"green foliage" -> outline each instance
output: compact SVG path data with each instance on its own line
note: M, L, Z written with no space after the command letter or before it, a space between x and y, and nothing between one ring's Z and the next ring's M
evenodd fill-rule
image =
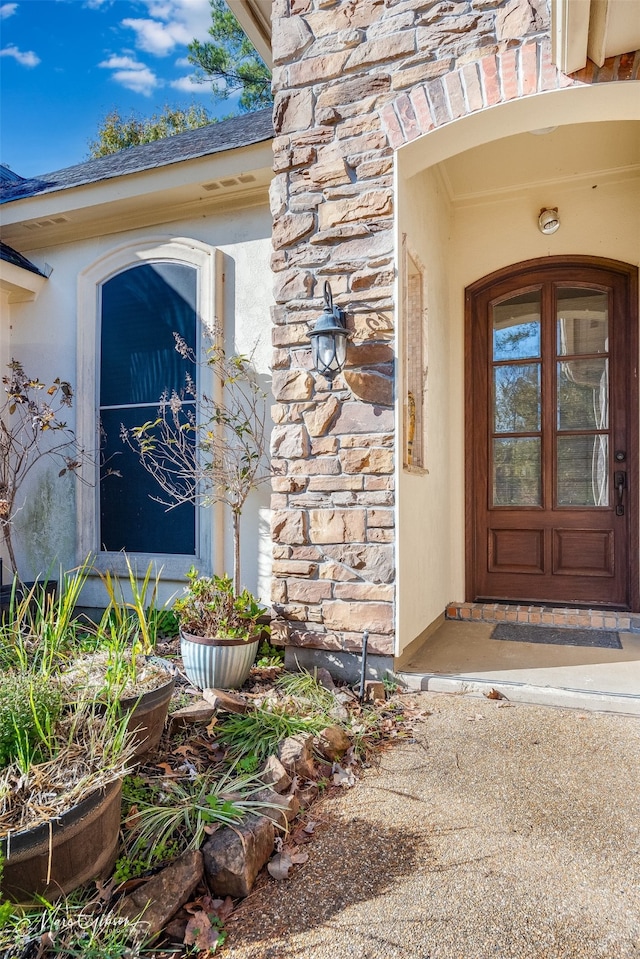
M88 900L86 892L79 892L52 904L44 902L40 907L25 908L13 905L12 912L6 915L4 925L0 924L0 954L8 959L26 959L30 957L57 957L64 959L135 959L144 955L152 956L153 952L144 948L146 937L143 924L128 921L118 916L116 912L106 911L103 903Z
M256 665L261 668L283 667L285 655L284 649L273 646L265 639L260 645L258 651L258 657Z
M333 692L318 682L314 675L303 670L295 673L284 673L276 679L275 684L283 692L294 700L298 711L303 712L310 712L322 715L326 722L331 712L336 706L336 700Z
M189 61L196 68L195 79L201 82L212 81L212 91L215 99L225 101L240 90L239 107L242 114L272 105L271 80L270 72L242 30L237 20L224 0L211 0L212 23L209 32L212 39L204 43L194 40L189 46Z
M242 715L230 714L221 721L216 728L217 738L227 746L230 758L236 761L247 755L254 755L261 764L270 755L277 752L278 747L284 739L302 733L316 734L327 725L326 716L300 715L292 715L279 706L275 706L271 709L260 708Z
M192 779L170 780L163 778L161 791L153 791L152 799L139 798L130 822L130 833L125 838L127 858L146 857L155 846L170 848L172 843L176 843L179 851L201 847L210 825L235 825L247 816L273 804L251 798L263 788L263 782L251 775L238 775L232 770L222 776L216 771L210 771Z
M203 636L223 636L247 641L255 637L257 629L256 624L265 611L247 589L235 594L233 582L229 576L200 577L196 568L192 567L187 574L189 584L186 594L175 602L174 609L184 630L192 635Z
M165 105L163 111L148 118L139 117L132 113L128 118L123 117L117 109L112 110L101 120L97 133L97 138L89 142L90 158L94 159L116 153L128 147L154 142L193 129L197 129L216 121L203 106L192 105L186 109Z
M80 567L67 573L60 573L57 589L52 589L46 581L36 581L29 590L22 589L15 581L12 602L0 625L0 669L38 672L48 676L58 671L75 644L75 636L81 630L75 618L78 600L90 570L90 563L88 559Z
M44 676L23 674L8 674L0 677L0 767L5 767L15 761L24 773L33 762L41 760L51 741L52 729L62 712L62 697L59 689Z

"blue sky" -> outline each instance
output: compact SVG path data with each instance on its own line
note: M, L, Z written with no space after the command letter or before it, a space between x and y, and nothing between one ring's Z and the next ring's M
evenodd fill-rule
M189 79L194 70L187 61L187 44L195 38L206 41L211 20L209 0L18 0L11 2L0 1L0 161L25 178L49 172L87 160L90 140L95 139L99 122L114 108L127 118L131 113L146 117L161 111L166 104L187 106L195 102L214 112L209 84L196 85ZM227 115L233 107L230 100L217 111Z

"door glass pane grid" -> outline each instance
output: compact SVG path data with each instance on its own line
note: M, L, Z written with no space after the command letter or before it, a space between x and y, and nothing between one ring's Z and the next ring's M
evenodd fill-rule
M493 438L493 506L523 506L536 507L541 505L541 437Z
M609 507L609 459L608 438L606 434L586 435L565 435L557 437L557 498L559 506L596 507Z
M593 289L559 288L557 292L557 343L558 355L573 355L607 353L609 348L608 313L608 292Z
M562 507L609 507L609 502L609 360L608 356L609 340L608 292L591 289L572 287L557 289L556 324L557 333L556 388L556 504Z
M492 343L492 401L491 419L492 505L504 507L540 507L542 500L541 444L542 409L541 374L541 292L539 288L521 293L493 306Z

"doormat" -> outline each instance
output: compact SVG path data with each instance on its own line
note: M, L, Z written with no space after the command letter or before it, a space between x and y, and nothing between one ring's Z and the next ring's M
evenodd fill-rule
M611 630L577 629L523 624L500 623L495 626L491 634L491 639L554 645L561 645L623 649L618 633Z

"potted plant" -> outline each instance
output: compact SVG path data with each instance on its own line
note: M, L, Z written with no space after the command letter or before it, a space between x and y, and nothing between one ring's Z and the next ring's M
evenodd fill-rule
M0 897L20 902L58 898L94 878L106 876L112 868L117 852L121 810L121 779L130 767L132 749L127 732L127 718L120 715L115 706L99 711L89 696L72 703L67 696L63 685L44 674L18 671L0 675L0 859L3 863Z
M129 599L125 599L125 589L117 576L109 572L101 574L109 601L99 624L85 633L81 642L76 643L76 655L71 666L64 671L63 678L70 690L90 689L95 699L103 705L116 700L121 711L129 714L129 729L134 735L135 756L139 757L155 748L161 737L175 683L175 670L169 662L156 655L157 627L165 610L157 604L161 570L151 580L153 564L149 564L140 582L127 557Z
M162 395L157 418L131 430L121 429L122 439L139 454L141 463L156 480L161 491L157 499L169 508L184 502L206 505L223 502L231 513L233 532L233 576L201 576L192 568L188 575L187 594L175 605L181 624L182 652L188 677L199 686L234 687L243 683L256 652L257 622L266 612L241 585L240 548L241 515L250 492L269 477L265 459L266 431L266 397L249 356L226 354L218 330L208 332L208 344L198 380L212 385L210 394L199 390L190 376L181 394ZM197 367L198 356L174 333L177 351ZM221 661L242 661L237 667L221 668Z
M180 625L181 651L185 670L190 681L201 688L238 688L246 681L264 630L269 628L264 624L266 611L248 590L237 591L229 576L200 576L193 566L187 574L188 585L183 596L176 600L174 606Z

